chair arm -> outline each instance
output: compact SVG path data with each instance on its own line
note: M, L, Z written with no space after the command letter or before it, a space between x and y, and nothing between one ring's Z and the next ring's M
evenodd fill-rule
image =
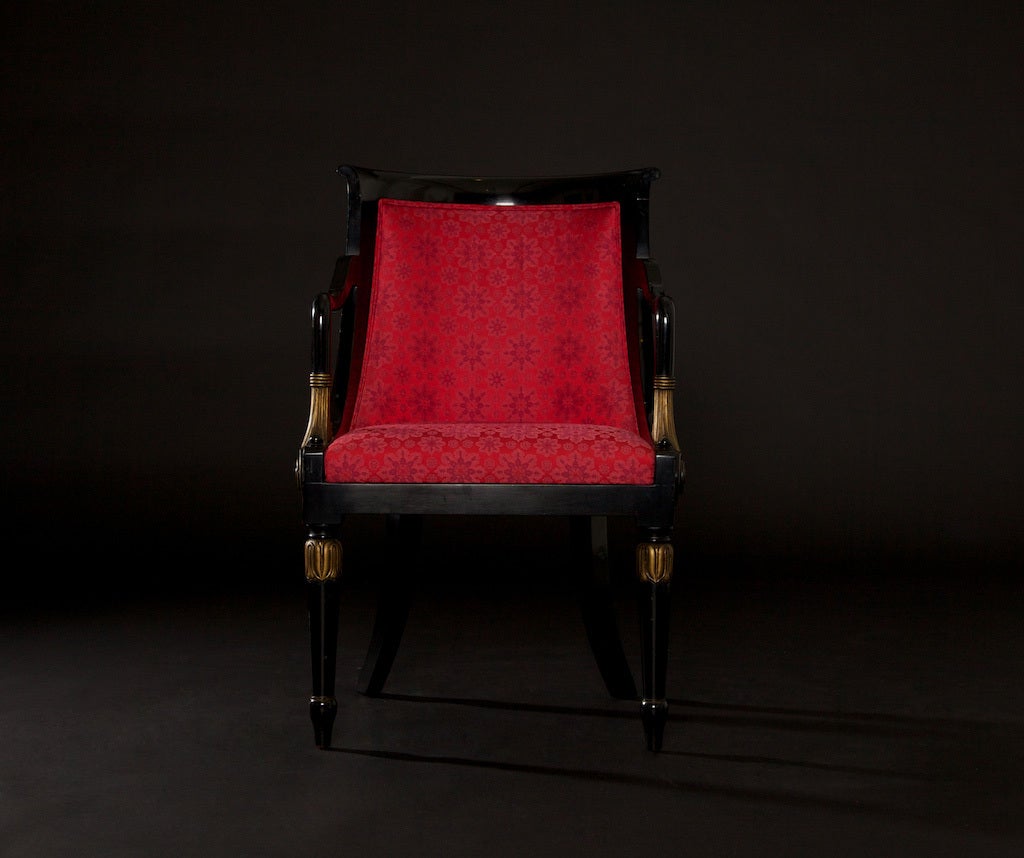
M312 336L311 361L312 365L309 381L311 390L310 407L307 427L300 446L300 451L315 451L325 449L332 439L335 425L332 419L332 393L335 387L331 367L331 323L332 311L341 310L349 301L354 292L360 268L358 256L345 255L337 258L329 290L315 296L312 307Z
M653 364L653 379L649 382L654 390L650 411L652 439L661 450L678 452L680 448L675 428L673 408L674 372L674 305L672 299L663 291L660 269L655 259L635 259L633 264L626 266L627 285L639 292L650 311L651 333L651 344L648 354Z
M675 311L673 299L667 294L659 290L655 295L652 307L652 316L654 351L654 363L655 377L675 378L674 359Z
M675 429L673 393L675 386L674 357L674 304L671 297L659 290L655 295L652 311L654 355L653 403L651 433L653 441L660 448L669 447L677 452L681 449Z
M312 306L312 332L311 355L312 369L309 376L310 392L310 406L307 426L300 445L300 453L322 451L332 440L332 428L330 406L330 395L333 382L330 363L331 295L325 292L315 296ZM300 467L296 473L301 473Z

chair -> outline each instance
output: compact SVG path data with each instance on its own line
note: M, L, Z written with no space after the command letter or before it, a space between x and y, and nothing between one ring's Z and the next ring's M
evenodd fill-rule
M587 571L581 607L590 647L611 696L637 700L646 748L660 750L666 718L665 679L673 553L671 536L684 474L673 419L673 306L649 252L649 190L660 171L643 169L597 175L532 178L429 176L341 166L347 190L347 233L330 288L313 299L310 413L295 467L304 524L312 664L311 715L317 747L329 748L336 711L335 676L342 552L340 526L347 515L385 516L392 570L380 584L378 609L357 690L366 695L380 695L396 654L409 608L408 588L402 584L416 553L424 516L557 516L568 520L568 536ZM607 579L607 523L611 517L631 518L637 533L636 564L639 579L642 685L639 696L618 632Z

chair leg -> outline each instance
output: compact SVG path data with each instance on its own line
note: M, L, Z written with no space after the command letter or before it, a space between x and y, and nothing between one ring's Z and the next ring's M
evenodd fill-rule
M673 564L673 550L668 532L651 530L646 534L647 540L639 543L637 549L637 570L640 581L639 612L641 635L642 678L641 713L645 743L650 751L661 751L668 707L665 692L665 683L669 630L669 590Z
M410 607L414 564L418 555L422 528L422 516L392 515L387 518L387 532L390 554L388 567L378 581L377 606L371 641L360 672L357 688L360 693L369 696L376 696L380 694L392 667L406 624Z
M623 647L612 597L609 562L607 518L602 517L574 517L571 521L572 537L574 554L579 558L576 579L577 592L587 637L596 662L609 694L616 699L636 699L638 695L636 685Z
M305 571L308 595L312 674L312 690L309 707L317 747L325 749L330 747L332 730L337 710L335 683L339 604L339 577L342 552L340 541L329 537L324 531L311 531L305 545Z

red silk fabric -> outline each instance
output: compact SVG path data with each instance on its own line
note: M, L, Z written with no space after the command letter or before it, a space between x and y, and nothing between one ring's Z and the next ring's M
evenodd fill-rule
M492 206L380 200L375 265L362 371L349 431L334 440L324 457L329 482L424 482L650 484L653 480L654 447L638 426L628 360L624 317L618 204Z

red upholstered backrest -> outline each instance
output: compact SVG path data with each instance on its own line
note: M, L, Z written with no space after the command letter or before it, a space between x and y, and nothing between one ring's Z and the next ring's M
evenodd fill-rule
M350 428L395 423L576 423L605 425L637 431L636 409L628 361L623 304L619 207L617 203L502 206L414 202L383 199L379 202L374 271L361 377Z

